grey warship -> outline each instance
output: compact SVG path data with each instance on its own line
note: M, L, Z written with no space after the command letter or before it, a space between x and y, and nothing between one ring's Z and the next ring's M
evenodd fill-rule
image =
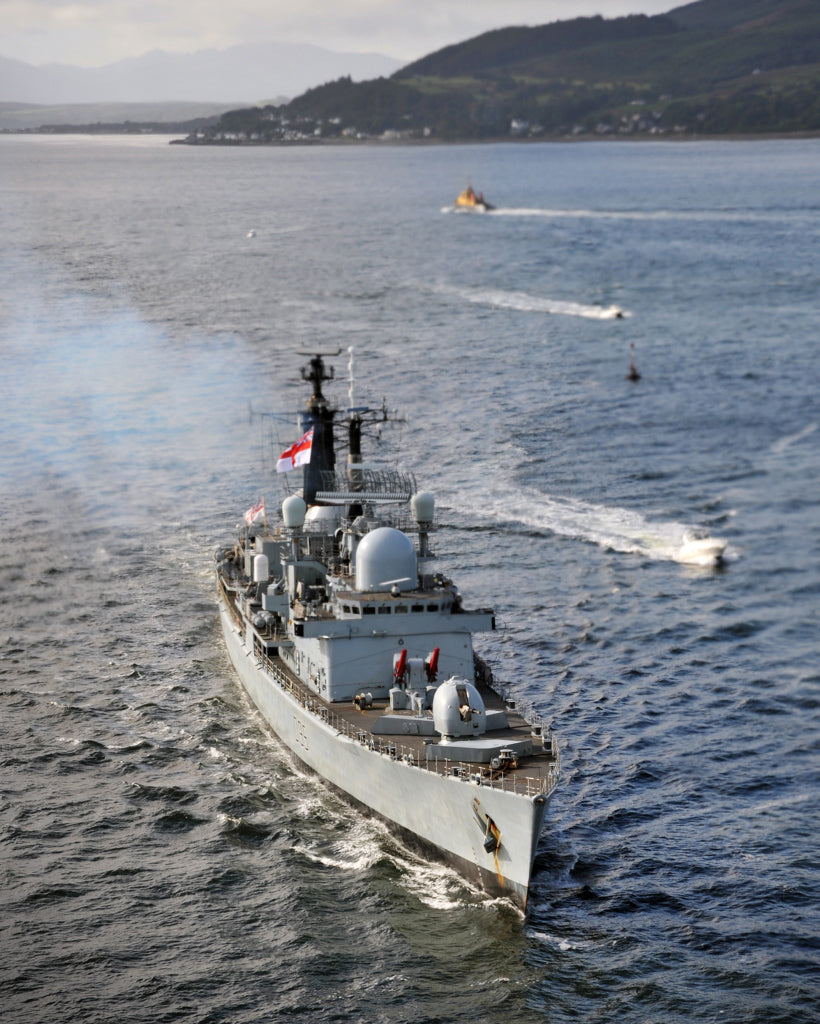
M268 522L261 504L248 510L234 545L216 549L218 606L227 649L241 683L271 729L300 762L365 811L379 816L410 845L450 864L471 883L526 910L533 860L547 805L560 773L558 742L536 714L521 707L473 649L472 633L496 629L493 610L467 608L451 578L434 569L431 536L436 528L435 502L431 494L417 490L413 475L363 462L360 442L367 423L387 416L386 409L337 409L322 390L335 376L324 355L314 355L301 374L313 391L301 416L302 438L282 454L277 468L301 479L301 486L284 498L276 523ZM337 452L347 448L346 464L337 465Z

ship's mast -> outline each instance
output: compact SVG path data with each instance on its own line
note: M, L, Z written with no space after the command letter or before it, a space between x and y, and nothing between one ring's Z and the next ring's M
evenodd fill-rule
M362 461L362 435L366 424L392 421L384 399L380 409L353 406L353 358L351 347L349 366L350 379L349 394L351 406L347 411L348 454L346 470L340 476L336 474L336 458L334 444L334 418L337 410L329 406L322 389L324 383L335 379L333 367L325 367L324 355L337 355L341 352L311 355L308 365L302 368L302 379L312 385L312 394L307 403L307 411L301 414L303 432L313 429L310 461L303 469L303 497L307 505L340 504L349 502L347 514L353 517L361 515L366 494L372 496L367 500L407 501L415 490L415 483L411 474L365 466Z
M316 504L316 492L322 489L322 472L335 470L335 455L333 433L333 423L335 411L329 407L322 390L323 383L334 379L333 367L326 370L322 355L318 354L311 358L308 366L302 368L302 378L312 385L313 392L307 403L307 411L303 416L305 430L313 428L313 438L310 462L304 468L303 497L308 506Z
M362 476L359 467L362 461L361 444L363 421L360 411L355 407L354 392L355 381L354 374L354 349L351 345L348 349L349 357L348 363L349 383L348 395L350 414L348 425L348 469L347 473L348 485L352 491L362 490ZM360 507L356 506L355 514L360 514Z

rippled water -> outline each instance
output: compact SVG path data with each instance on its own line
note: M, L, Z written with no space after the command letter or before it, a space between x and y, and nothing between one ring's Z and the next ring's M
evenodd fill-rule
M0 630L4 1021L265 1021L814 1021L817 1001L818 447L818 142L208 150L166 146L162 140L1 137ZM407 420L379 441L438 496L442 524L436 547L471 604L494 603L502 629L480 642L498 674L550 721L561 739L564 773L541 839L528 918L471 890L451 871L417 857L299 771L249 708L225 659L213 599L210 553L259 494L278 501L268 445L293 440L301 351L356 346L356 402L388 400ZM684 531L698 525L730 543L723 572L676 562ZM499 209L488 215L455 214L449 203L470 179ZM642 379L625 380L632 344Z

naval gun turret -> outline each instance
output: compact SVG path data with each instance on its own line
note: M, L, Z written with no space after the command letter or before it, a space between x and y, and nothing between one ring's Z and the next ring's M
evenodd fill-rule
M445 742L467 737L476 737L484 734L486 730L486 719L484 702L475 686L467 680L451 677L439 685L433 699L433 715L435 728Z
M440 741L427 745L426 754L427 760L449 759L447 760L490 765L494 768L502 768L513 764L520 757L529 756L533 750L532 738L512 740L505 733L507 722L503 712L487 712L482 698L477 688L464 678L451 677L439 685L434 694L432 707L435 732L441 736ZM497 736L497 730L503 733Z

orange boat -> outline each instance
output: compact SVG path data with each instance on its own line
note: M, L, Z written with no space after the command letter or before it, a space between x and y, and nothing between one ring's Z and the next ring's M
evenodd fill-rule
M485 200L482 193L477 193L473 190L472 186L468 186L457 198L455 202L455 206L460 209L469 209L481 211L487 211L495 208Z

